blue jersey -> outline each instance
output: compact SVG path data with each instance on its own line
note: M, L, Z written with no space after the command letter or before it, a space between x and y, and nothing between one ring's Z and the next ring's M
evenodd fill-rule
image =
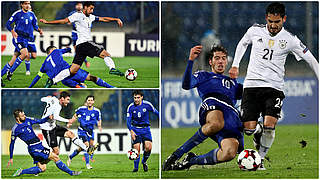
M34 30L38 30L39 29L36 16L35 15L32 11L24 12L22 11L24 10L19 10L15 12L14 12L6 24L6 28L10 31L12 30L11 24L14 23L15 23L14 31L18 34L18 36L22 37L31 41L34 38L33 33Z
M91 131L94 129L94 125L97 125L98 121L102 120L101 119L101 113L99 109L95 107L93 107L90 111L89 108L86 106L81 106L76 110L76 114L78 118L78 123L79 121L80 125L79 129L87 131Z
M43 63L41 69L40 67L40 72L45 73L52 79L59 73L63 70L66 69L68 69L70 66L63 58L62 54L66 53L71 51L71 48L67 48L63 49L56 49L51 52L47 57Z
M10 150L10 160L13 156L13 154L14 144L17 137L18 137L23 141L29 146L37 144L41 142L40 140L35 133L32 127L33 124L41 124L47 121L49 118L47 117L39 120L27 117L26 118L25 122L24 122L20 124L16 123L12 129L11 137Z
M235 79L231 79L230 77L220 74L212 73L214 72L199 71L193 74L192 75L192 71L193 61L189 61L186 70L183 77L183 82L182 87L187 90L196 87L198 91L199 96L204 100L209 97L214 97L227 103L233 106L236 104L236 99L241 99L242 93L242 85L238 83Z
M157 115L159 116L159 113L154 107L151 103L143 99L141 105L135 105L134 102L129 105L127 109L127 126L130 131L132 128L132 126L139 127L148 127L150 126L149 117L149 111L153 112Z

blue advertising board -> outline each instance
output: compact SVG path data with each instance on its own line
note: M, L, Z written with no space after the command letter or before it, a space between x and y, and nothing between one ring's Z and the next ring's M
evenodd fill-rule
M317 124L319 115L318 108L319 110L318 91L318 80L315 78L286 78L284 92L286 97L283 102L281 117L279 120L279 124ZM198 119L198 112L201 101L196 89L184 90L181 87L181 79L163 79L162 82L162 119L162 127L170 127L174 128L183 127L199 126ZM238 81L243 82L243 78Z

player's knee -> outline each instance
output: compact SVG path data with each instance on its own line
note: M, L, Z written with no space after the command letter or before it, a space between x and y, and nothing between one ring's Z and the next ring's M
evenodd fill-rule
M90 75L90 81L97 82L97 78L98 79L96 76Z
M71 131L66 131L65 133L65 137L72 138L76 137L75 136L73 132Z
M60 152L58 148L54 148L53 151L53 152L55 155L59 155Z
M45 172L46 170L46 166L43 165L41 166L38 167L41 169L41 172Z
M144 151L149 152L152 150L152 146L150 145L145 147Z
M223 158L225 161L229 161L235 158L237 153L237 149L230 147L223 150Z
M224 121L211 121L209 122L208 123L208 128L209 132L213 132L214 133L220 130L224 127Z

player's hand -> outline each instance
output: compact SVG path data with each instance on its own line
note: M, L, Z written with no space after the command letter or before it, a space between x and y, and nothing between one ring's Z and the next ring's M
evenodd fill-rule
M119 19L117 19L117 23L120 28L123 27L123 22Z
M202 50L203 45L202 47L202 45L197 45L199 46L196 46L192 48L191 49L190 51L189 60L193 61L198 57Z
M101 131L102 133L102 127L100 126L98 128L100 133Z
M51 119L53 119L53 115L49 115L49 119L53 120Z
M43 31L40 27L38 30L39 30L40 35L43 35Z
M132 130L129 132L131 133L131 137L133 141L136 139L136 135L134 131Z
M18 36L18 34L13 30L11 32L14 39L15 37L15 40Z
M13 164L13 159L9 159L7 166L8 169L11 163L12 166Z
M232 67L231 69L230 67L229 74L230 78L233 78L234 79L238 77L239 72L237 67Z
M49 22L44 19L40 19L39 21L45 24L46 24L48 23Z

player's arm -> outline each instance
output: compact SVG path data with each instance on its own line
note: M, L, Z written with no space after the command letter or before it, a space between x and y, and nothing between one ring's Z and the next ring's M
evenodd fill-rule
M236 48L234 59L232 66L229 71L229 74L231 78L237 78L239 73L239 65L242 58L247 49L248 45L252 43L251 40L250 35L252 30L253 29L249 28L245 35L242 38L239 42Z
M30 117L31 121L30 120L31 124L31 125L36 124L42 124L46 122L50 119L53 119L53 113L51 109L49 107L48 112L50 111L52 113L47 113L49 114L45 117L41 119L31 118Z
M71 52L71 48L69 47L65 47L67 48L59 49L57 50L61 51L62 55L63 54Z
M118 18L106 17L98 17L100 22L109 22L116 21L119 27L122 27L123 26L123 22Z
M8 162L7 167L11 166L10 165L10 164L13 165L13 156L14 146L16 138L14 135L14 134L12 131L11 137L11 141L9 146L10 158Z
M70 23L69 19L67 18L63 19L57 20L48 21L44 19L40 19L40 23L41 22L45 24L65 24Z
M33 13L33 17L32 24L35 30L39 32L41 36L43 33L42 29L38 26L37 18Z
M128 108L127 113L127 128L129 129L131 136L132 140L135 140L136 138L136 134L135 133L132 129L132 125L131 124L132 118L130 110L130 108Z
M101 113L99 109L98 114L98 124L97 125L100 132L102 132L102 122Z
M319 80L319 64L316 59L307 47L303 45L301 41L296 37L295 38L295 46L292 51L297 54L294 55L297 55L306 61L309 65L316 75ZM298 61L301 60L299 57Z
M194 61L199 55L200 54L202 50L202 46L200 45L199 45L192 48L191 47L188 63L186 69L183 76L182 84L182 88L186 90L188 90L195 87L197 84L197 80L193 74L192 76L192 69Z
M14 14L13 17L12 15L8 21L7 20L6 27L8 30L9 31L11 32L13 37L16 38L18 37L18 35L11 26L13 22L15 22L16 17Z

